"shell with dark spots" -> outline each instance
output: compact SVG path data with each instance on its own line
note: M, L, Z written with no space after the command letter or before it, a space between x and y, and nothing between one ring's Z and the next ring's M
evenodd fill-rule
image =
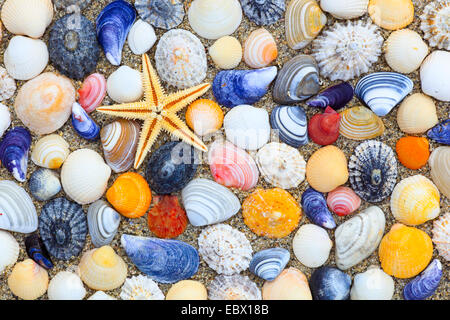
M29 257L42 267L46 269L50 269L53 268L53 264L51 260L50 256L47 250L44 245L42 240L36 232L25 238L25 243L26 251Z
M31 136L29 131L23 127L15 127L8 131L0 142L0 162L14 177L17 181L22 182L26 181L27 164L28 160L28 154L31 143Z
M182 1L178 0L135 0L135 7L138 12L139 16L144 20L154 26L158 28L167 29L171 29L177 27L183 20L185 14L184 7Z
M351 283L352 283L351 277L347 274L336 268L324 266L315 270L312 274L310 280L310 286L313 297L316 300L348 300L350 296Z
M53 171L49 169L45 168L39 168L31 174L28 184L30 191L34 198L39 201L46 201L50 199L54 196L61 191L61 184L58 175Z
M258 25L270 25L278 21L283 15L285 11L285 0L241 0L242 9L247 17L252 21Z

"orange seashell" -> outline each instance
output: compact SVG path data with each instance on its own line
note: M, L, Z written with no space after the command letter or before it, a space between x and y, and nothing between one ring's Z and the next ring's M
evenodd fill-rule
M282 271L280 275L276 279L272 281L266 281L263 286L262 290L262 294L263 300L312 300L312 296L311 293L306 276L299 270L295 268L291 267Z
M211 100L207 99L198 99L189 106L186 112L186 121L188 125L197 135L202 136L213 133L221 128L223 123L224 115L222 110L218 104Z
M271 238L281 238L290 234L297 226L301 217L302 212L300 207L291 194L284 190L279 188L267 189L269 190L258 189L246 198L242 206L242 212L245 224L256 234L260 236L265 236Z
M138 218L144 215L149 207L152 199L151 191L147 182L141 175L131 172L127 172L119 176L114 183L108 190L106 194L106 197L109 202L119 213L128 218Z
M278 54L277 46L275 40L271 34L264 28L260 28L252 32L247 39L244 45L244 60L247 65L253 68L261 68L267 66L274 60L277 58Z
M404 28L412 22L414 18L414 6L411 0L370 0L368 7L368 12L371 18L375 24L385 29L390 30L396 30Z
M402 138L397 141L396 148L397 155L400 162L406 167L410 169L419 169L423 167L427 162L430 155L429 147L429 143L426 138L422 137L407 136Z
M163 195L154 197L154 205L150 210L148 214L148 225L150 230L159 238L174 238L183 233L188 223L188 219L185 210L180 206L177 195Z
M402 224L394 224L389 232L382 238L379 248L379 257L383 270L390 275L399 278L410 278L415 276L425 269L431 260L433 252L433 247L431 238L423 231L413 227L408 227Z

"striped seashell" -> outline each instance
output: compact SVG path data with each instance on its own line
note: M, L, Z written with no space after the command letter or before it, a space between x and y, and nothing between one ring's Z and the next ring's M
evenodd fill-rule
M438 219L433 222L433 227L432 232L433 236L432 240L434 243L439 253L446 261L450 261L450 212L447 212Z
M351 188L343 186L341 186L328 193L327 198L327 204L331 211L339 216L343 216L348 215L356 211L360 206L361 200L355 192Z
M450 146L442 146L437 148L432 152L428 162L431 169L431 178L438 188L446 197L450 199Z
M277 247L275 248L271 248L259 251L253 257L249 265L249 269L252 273L265 280L271 281L275 279L282 271L290 260L290 255L289 251L283 248Z
M80 105L84 108L87 113L90 113L96 109L102 102L106 94L106 79L102 74L98 73L94 73L87 77L84 81L81 88L78 91L79 97L78 101Z
M47 290L49 282L49 277L47 271L30 259L27 259L16 264L8 278L7 282L9 288L14 295L25 300L34 300L44 295Z
M365 140L374 138L379 136L383 134L385 129L384 125L381 119L374 113L369 109L361 106L359 107L354 107L345 110L340 113L341 117L340 126L340 134L347 138L354 140Z
M123 300L164 300L164 295L158 286L156 282L149 278L142 275L127 278L121 290L120 297Z
M237 275L219 275L212 281L208 287L208 296L209 300L262 300L261 291L257 285L253 282L246 276L235 274Z
M0 274L1 274L6 267L14 265L17 261L19 254L20 249L19 244L12 234L6 231L0 230Z
M87 214L87 218L89 230L91 237L92 242L95 247L99 247L110 244L118 230L120 222L120 215L115 210L108 206L106 202L102 200L98 200L89 206Z
M277 46L275 40L271 34L264 28L259 28L261 29L254 30L249 36L245 42L244 47L244 60L247 65L253 68L260 68L268 66L271 62L277 58L278 53Z
M450 0L436 0L428 3L425 7L421 16L420 15L421 23L420 27L424 34L424 38L428 40L430 46L440 48L438 49L450 50L450 31L448 28L448 18L450 14Z
M308 143L307 122L307 117L303 108L298 106L277 106L272 111L270 118L270 123L273 130L277 131L278 134L281 141L293 147L297 148Z
M338 19L352 19L357 18L363 15L367 12L367 8L370 0L320 0L320 6L323 11L330 13L334 17Z

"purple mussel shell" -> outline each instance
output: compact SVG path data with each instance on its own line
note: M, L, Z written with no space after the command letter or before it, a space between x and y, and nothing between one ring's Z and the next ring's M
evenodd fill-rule
M31 144L31 136L28 130L23 127L15 127L7 132L0 143L0 160L3 165L14 177L14 178L20 182L24 182L26 179L26 175L29 149Z
M432 295L438 287L443 274L442 265L438 259L434 259L424 271L418 276L411 281L404 287L403 293L405 300L423 300Z
M439 143L450 145L450 119L441 122L428 131L427 136L431 139Z
M330 87L326 89L314 97L307 101L307 105L311 107L316 107L325 108L329 106L336 110L343 108L346 104L352 100L354 94L354 90L352 86L347 82L342 82L342 83Z
M78 103L74 103L72 110L72 115L71 119L74 130L83 138L89 140L95 140L99 138L100 132L100 128L94 121Z
M308 188L302 195L301 204L303 209L307 216L313 223L325 228L332 229L336 227L336 224L332 215L327 206L326 200L322 193L317 191L312 188Z

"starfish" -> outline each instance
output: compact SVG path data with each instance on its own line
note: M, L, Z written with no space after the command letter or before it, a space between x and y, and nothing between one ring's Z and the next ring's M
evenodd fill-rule
M120 117L131 120L144 120L135 157L134 168L139 168L161 131L164 130L187 143L202 151L207 151L207 148L202 141L198 138L176 114L180 110L205 93L210 87L210 83L205 83L167 95L161 85L158 76L151 64L149 57L145 54L142 55L142 75L144 91L144 100L139 102L129 103L98 107L97 111L110 115Z

